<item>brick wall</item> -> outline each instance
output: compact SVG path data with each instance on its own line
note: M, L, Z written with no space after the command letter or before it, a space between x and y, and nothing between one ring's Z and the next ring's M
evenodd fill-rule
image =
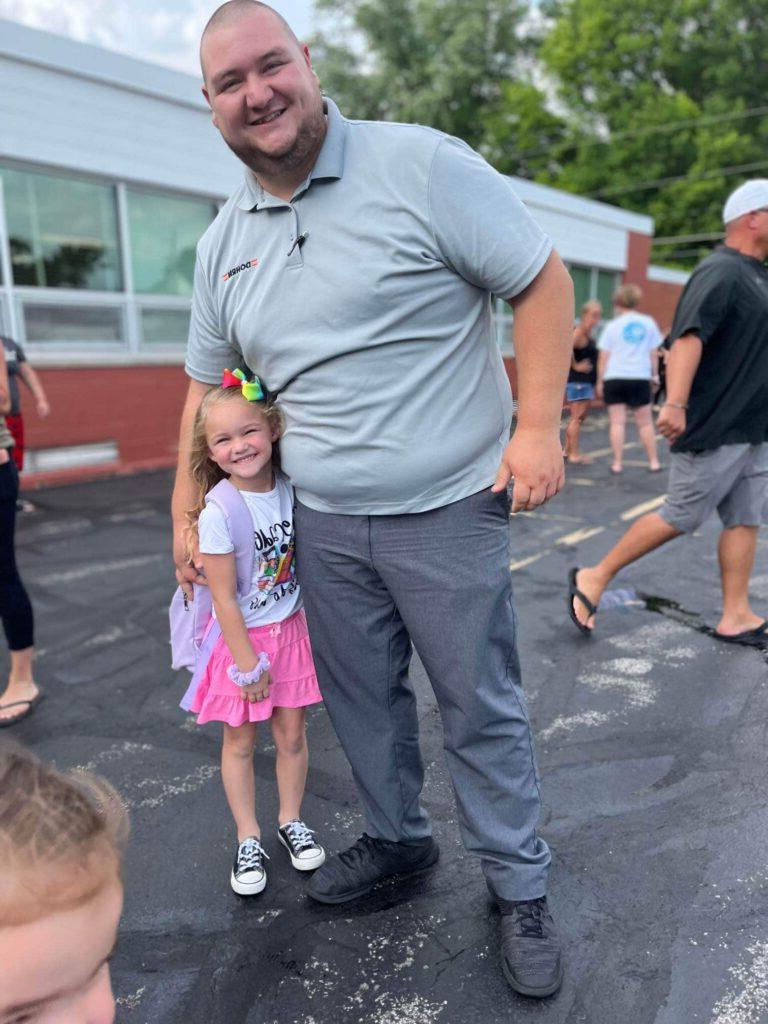
M22 384L22 409L25 419L26 445L29 450L112 441L116 443L119 455L118 471L174 465L180 417L188 380L181 366L134 366L127 367L76 369L37 369L51 405L51 415L43 421L38 417L29 393ZM36 476L24 480L24 484L56 482L50 474L40 474L40 481ZM78 479L94 474L85 467L74 474ZM72 478L72 471L55 475L64 479Z
M643 290L643 298L639 308L643 312L653 316L664 335L671 327L677 302L682 291L682 285L648 280L647 274L651 253L652 238L629 231L628 239L627 268L622 279L623 283L637 284Z

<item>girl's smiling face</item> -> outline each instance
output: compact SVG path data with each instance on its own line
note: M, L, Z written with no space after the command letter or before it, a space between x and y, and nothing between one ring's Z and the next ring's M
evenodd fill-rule
M272 450L279 433L277 427L272 427L261 408L243 398L239 401L227 401L216 404L209 411L206 418L205 430L210 458L228 475L235 486L245 490L269 490L273 487L272 464Z
M96 894L79 906L39 917L29 922L0 928L0 1024L113 1024L115 1012L109 969L109 959L114 949L123 896L122 886L116 877L108 880Z

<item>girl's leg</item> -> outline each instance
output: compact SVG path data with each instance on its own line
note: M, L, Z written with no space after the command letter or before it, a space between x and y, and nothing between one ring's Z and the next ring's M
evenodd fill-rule
M255 811L255 778L253 764L253 755L257 732L257 723L248 723L235 727L224 723L221 769L224 788L228 803L237 827L238 843L250 836L260 837L260 830Z
M271 720L272 732L276 749L276 773L279 801L279 826L301 816L301 805L305 788L308 766L308 750L306 736L304 708L274 708Z
M653 422L651 405L647 405L634 410L634 415L640 439L645 449L649 463L649 468L654 471L660 468L657 452L655 429Z
M569 460L575 463L579 463L589 461L580 455L579 446L581 425L587 414L589 407L589 401L579 401L569 403L570 418L565 433L565 453Z
M623 450L625 438L626 408L625 404L612 404L608 406L609 422L609 436L613 457L612 471L616 473L622 472Z

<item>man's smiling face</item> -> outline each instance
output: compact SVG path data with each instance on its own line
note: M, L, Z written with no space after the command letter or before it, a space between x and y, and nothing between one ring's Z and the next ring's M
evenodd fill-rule
M201 58L205 80L204 93L212 111L213 121L228 145L243 162L266 181L292 178L296 169L308 171L317 156L325 134L325 121L319 83L312 68L308 49L297 42L273 11L255 6L234 19L211 27L206 33L201 44Z

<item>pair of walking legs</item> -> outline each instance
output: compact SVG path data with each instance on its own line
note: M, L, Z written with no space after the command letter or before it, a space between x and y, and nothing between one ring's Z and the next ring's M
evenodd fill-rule
M613 455L612 472L617 473L621 472L623 467L623 454L626 432L627 405L623 404L611 404L607 406L609 418L609 439ZM655 430L652 415L652 410L650 404L632 409L639 437L647 455L650 469L655 472L661 467L658 458Z
M719 538L718 554L723 602L722 613L715 630L727 637L759 627L763 620L751 609L749 597L749 581L754 563L759 527L739 525L724 529ZM682 534L658 513L649 513L636 521L613 548L596 565L578 570L576 578L576 586L596 607L604 590L617 573L646 554ZM578 619L590 628L594 628L594 619L579 600L574 599L574 608Z
M564 456L572 463L577 464L590 464L592 459L580 453L580 437L581 427L588 413L590 405L590 400L584 401L573 401L568 404L569 414L569 420L565 432Z

